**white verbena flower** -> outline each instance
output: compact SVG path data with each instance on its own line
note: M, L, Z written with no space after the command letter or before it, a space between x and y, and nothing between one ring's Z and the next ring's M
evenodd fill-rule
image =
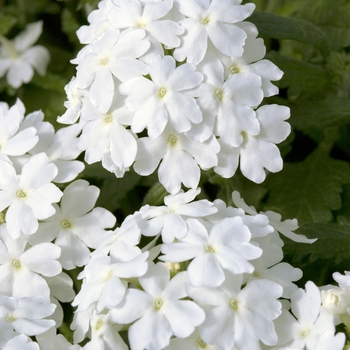
M150 263L147 273L139 279L140 284L144 290L128 289L122 302L116 307L110 311L111 320L120 324L128 324L135 321L130 327L128 333L130 343L132 350L155 349L164 349L169 343L171 335L181 338L185 338L194 331L195 327L201 324L205 318L203 310L194 302L187 300L179 300L187 296L185 287L186 273L184 272L178 274L170 280L170 275L169 270L163 262L156 265Z
M135 171L141 175L146 176L151 174L157 167L161 160L162 161L158 170L159 181L169 193L174 194L179 192L182 182L187 188L197 189L200 178L200 166L204 171L209 169L217 164L217 154L219 150L219 144L214 136L205 142L197 142L187 138L185 134L179 134L168 125L160 136L154 140L148 137L138 139L138 151L134 165Z
M145 38L152 44L146 55L148 59L154 54L164 55L162 44L169 48L173 48L179 46L180 42L178 35L183 34L184 28L175 22L168 19L161 19L173 8L173 0L167 0L150 3L147 3L142 6L140 2L136 0L118 0L118 6L108 11L108 18L114 27L122 29L123 27L133 31L142 29L146 31L147 34ZM145 55L140 58L145 61Z
M191 122L196 124L202 121L202 114L194 98L188 94L189 90L199 85L203 79L202 74L195 71L195 66L189 63L184 64L176 68L176 61L170 56L162 57L156 54L148 64L148 69L151 80L144 77L140 77L124 82L119 89L121 93L128 96L125 101L129 109L135 112L131 129L135 132L140 132L147 126L148 135L153 139L157 138L164 130L169 120L172 127L178 132L184 132L190 130L191 126Z
M198 219L187 219L188 231L187 235L179 240L178 242L165 244L161 247L161 252L166 255L160 257L161 261L180 262L193 259L190 263L187 270L189 283L194 286L217 287L223 283L225 279L224 269L234 274L246 273L252 273L254 269L253 265L248 262L261 256L263 250L249 243L251 236L249 229L243 223L241 217L225 218L221 223L212 225L208 230Z
M201 200L192 202L195 197L201 192L199 188L195 190L189 190L185 193L181 190L178 194L165 196L164 201L165 206L159 206L143 207L141 210L142 218L147 220L140 223L142 230L142 234L146 236L155 236L161 232L163 243L172 243L176 239L181 239L186 235L188 230L185 219L192 217L203 217L214 213L218 210L207 200Z
M90 186L88 182L84 180L77 180L67 186L63 193L60 208L55 204L56 213L52 216L44 221L40 222L38 230L35 234L29 237L30 243L47 242L55 240L55 244L61 248L61 255L60 260L64 268L69 270L78 266L82 266L88 263L91 251L87 248L97 248L98 244L108 235L106 228L111 228L115 225L116 219L112 213L102 208L93 208L96 202L100 192L98 188L94 186Z
M62 269L61 265L57 260L60 255L61 248L51 243L41 243L30 247L23 237L12 239L5 230L1 230L0 251L0 294L14 297L16 298L29 297L41 295L49 301L50 291L47 281L41 276L54 277L61 273Z
M0 332L3 334L6 330L10 330L14 329L16 332L30 336L42 333L55 325L55 322L44 318L52 314L56 307L54 304L47 303L45 298L41 296L29 297L24 297L17 300L14 297L0 296Z
M243 47L247 34L243 30L234 24L239 22L250 16L256 6L251 3L240 6L241 0L216 0L208 1L186 0L175 0L174 2L179 12L189 18L179 22L186 30L184 35L182 44L174 52L174 56L176 60L182 62L187 56L187 61L197 65L203 59L207 50L208 38L219 51L228 56L241 56L243 52Z
M39 37L42 31L43 21L28 24L23 32L18 35L11 41L0 35L0 78L6 74L7 83L14 88L19 88L24 83L28 83L32 78L35 70L41 75L46 75L46 69L50 59L49 51L44 47L40 45L33 46Z
M206 318L204 322L200 327L203 341L207 343L216 345L221 350L231 350L235 344L240 350L261 350L259 340L267 345L275 345L277 342L277 336L273 322L281 313L281 303L277 300L282 294L282 287L274 282L267 280L256 280L249 283L241 289L243 279L243 275L233 275L230 273L225 273L225 280L221 286L214 289L203 287L198 288L190 287L188 291L190 297L206 309Z
M38 220L42 220L51 216L55 213L55 209L51 204L58 202L62 196L62 192L51 182L57 174L57 167L51 163L45 153L40 153L32 156L28 162L23 166L21 175L18 176L13 166L7 162L0 160L1 173L0 174L0 212L8 207L5 218L9 234L14 238L19 237L22 233L25 235L32 235L38 228Z

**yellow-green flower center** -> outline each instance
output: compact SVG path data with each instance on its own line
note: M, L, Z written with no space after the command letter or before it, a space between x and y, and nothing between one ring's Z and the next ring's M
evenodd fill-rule
M102 327L104 322L103 321L102 319L98 319L95 324L95 327L94 327L97 332L101 327Z
M167 92L166 88L162 87L160 88L159 88L158 92L158 96L159 98L163 98L166 94Z
M175 145L177 142L177 137L171 134L170 136L169 134L168 141L171 145Z
M113 120L113 116L109 113L108 112L105 116L104 122L105 121L107 123L111 123Z
M211 246L209 245L205 245L204 248L205 251L209 253L215 253L215 249Z
M235 65L233 64L232 66L231 64L230 71L232 74L236 74L240 72L239 68Z
M219 101L222 101L223 97L223 93L222 89L216 88L218 89L215 89L214 93L216 97Z
M162 298L158 298L154 300L154 307L156 310L160 310L163 305L163 301Z
M238 301L237 300L232 298L231 300L230 298L230 306L234 311L238 311L239 307Z
M210 22L210 18L206 16L204 18L203 16L200 20L200 22L202 25L206 25Z
M102 57L99 62L101 66L102 65L107 65L109 62L109 58L107 57Z
M26 197L26 193L24 191L20 190L19 189L16 193L16 196L19 198L25 198Z
M70 227L71 227L71 223L70 222L66 220L62 220L61 222L61 226L66 229Z
M15 269L19 269L21 268L21 264L19 260L17 259L13 259L12 261L12 265Z

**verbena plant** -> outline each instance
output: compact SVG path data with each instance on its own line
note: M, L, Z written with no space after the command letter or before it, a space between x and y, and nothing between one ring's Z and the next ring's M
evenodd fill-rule
M5 349L114 349L220 349L226 350L284 349L331 350L349 349L350 305L349 241L350 77L350 5L348 1L312 0L263 0L243 3L239 0L119 0L87 1L0 1L0 208L0 348Z

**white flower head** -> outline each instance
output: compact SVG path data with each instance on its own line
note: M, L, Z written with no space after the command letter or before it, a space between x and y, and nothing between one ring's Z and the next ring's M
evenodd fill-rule
M218 287L224 282L225 278L224 270L227 270L234 274L246 273L252 273L254 269L253 265L248 262L261 256L262 250L250 243L251 234L249 230L243 223L240 217L227 218L207 229L199 220L193 219L187 219L188 231L186 236L182 238L177 242L162 245L161 252L166 255L160 257L161 260L171 262L180 262L193 259L190 263L187 270L189 283L194 286Z
M31 157L27 163L23 166L21 175L18 176L13 166L5 161L0 161L2 171L0 174L0 212L8 207L5 218L9 234L14 238L18 238L21 234L28 235L33 234L38 228L38 220L42 220L51 216L55 213L55 209L51 204L58 202L62 196L62 192L51 182L57 174L57 168L54 164L50 163L48 157L42 152Z
M176 61L170 56L162 57L156 54L151 60L148 65L149 74L152 80L143 77L139 77L128 81L121 85L119 89L121 93L128 96L125 101L126 104L130 110L135 111L132 127L133 132L140 132L147 126L148 135L153 139L157 138L164 130L168 122L178 132L184 132L190 130L191 126L191 122L197 124L202 121L202 114L194 98L188 94L189 90L199 85L203 78L202 74L195 71L195 65L188 63L184 64L176 68Z
M178 133L168 125L160 136L154 140L148 137L138 139L138 151L134 165L135 171L141 175L146 176L151 174L157 167L162 159L158 172L159 181L169 193L174 194L178 193L181 187L181 182L185 186L193 189L197 188L200 178L200 167L206 171L217 164L217 154L219 150L219 145L216 138L212 137L203 143L194 141L186 137L186 135Z
M164 198L165 206L155 207L144 207L142 211L142 218L147 220L140 223L142 230L142 234L146 236L154 236L161 232L163 243L171 243L175 239L181 239L187 234L188 228L185 220L190 217L203 217L214 213L218 210L207 200L201 200L192 202L195 197L201 192L199 188L195 190L190 190L185 193L182 190L178 193L174 195L169 195Z
M35 70L41 75L46 75L46 69L50 59L49 51L44 47L40 45L33 46L39 37L42 31L43 22L41 21L27 25L26 29L11 41L1 36L0 37L0 77L6 75L7 83L14 88L19 88L24 83L28 83L32 78Z
M180 273L170 280L170 275L169 270L164 263L150 264L147 273L138 279L144 291L133 289L128 289L124 300L110 312L112 320L120 324L128 324L135 321L129 329L128 334L131 348L135 350L152 349L164 349L169 343L171 335L181 338L187 338L194 330L194 329L204 321L204 311L195 303L188 300L179 300L187 296L185 286L186 276L185 272Z
M186 29L182 44L174 52L174 56L176 60L182 62L187 56L187 61L196 64L202 61L207 50L208 38L219 51L228 56L241 56L243 52L243 47L247 34L239 27L234 24L239 22L250 16L256 6L251 3L240 6L241 0L206 0L202 1L194 0L175 0L174 2L179 12L188 17L179 23Z

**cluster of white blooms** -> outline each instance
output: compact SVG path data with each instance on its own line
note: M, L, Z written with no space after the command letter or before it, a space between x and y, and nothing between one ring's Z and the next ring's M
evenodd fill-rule
M227 207L223 201L194 200L201 190L197 189L164 197L164 206L155 207L146 205L129 217L114 231L100 243L80 276L83 281L82 287L72 303L77 307L72 326L75 331L74 340L78 343L89 338L83 349L129 349L119 333L127 330L130 349L137 350L185 349L252 350L267 349L304 350L342 350L346 336L342 333L335 334L335 326L340 323L338 316L349 317L347 310L350 306L350 291L320 290L311 282L306 283L306 290L300 289L293 283L302 277L301 270L281 261L283 257L281 233L299 242L310 243L314 241L293 232L298 226L295 220L281 221L281 217L274 212L259 213L244 203L238 192L233 192L233 200L237 208ZM141 250L137 247L142 235L154 238L147 247Z
M34 70L41 75L46 75L46 69L50 59L49 51L43 46L40 45L32 46L38 39L42 32L43 22L39 21L28 25L23 32L19 33L12 41L1 35L0 36L0 77L6 76L7 83L14 88L19 88L24 83L30 82L34 74Z
M289 109L283 106L267 105L258 108L263 98L275 95L279 90L270 82L281 79L283 73L271 62L263 58L265 54L265 47L256 27L250 22L244 21L254 10L254 4L241 5L241 0L168 0L156 1L122 0L104 0L99 3L99 8L91 13L88 18L90 24L79 29L77 33L81 43L87 44L72 62L77 64L77 74L66 87L68 100L66 104L67 112L58 119L61 123L74 124L80 117L82 132L79 138L78 148L85 152L85 161L90 164L101 160L103 167L121 177L133 165L136 172L142 175L150 175L158 167L159 180L169 193L176 194L182 185L192 189L197 188L200 178L200 169L207 170L212 168L223 177L233 177L239 164L243 175L259 184L266 178L266 171L275 172L282 170L282 161L277 144L285 140L290 132L290 126L285 120L289 118Z
M299 227L296 219L282 221L281 215L272 211L260 212L246 204L237 191L232 192L233 208L220 200L195 199L199 192L200 169L212 169L224 177L233 177L239 163L243 175L258 183L264 181L267 171L276 172L282 169L282 160L277 146L290 132L288 107L274 105L259 106L263 98L276 94L278 90L271 82L281 78L282 72L272 63L264 59L265 48L254 24L243 21L255 10L252 4L241 5L241 0L102 0L88 18L90 24L78 29L78 37L85 46L73 62L77 64L77 74L67 86L67 111L57 120L71 125L56 132L40 110L25 116L25 108L19 99L12 107L0 102L0 348L6 350L163 350L306 350L343 350L346 335L335 330L340 323L350 328L350 273L333 275L339 286L318 287L312 282L307 282L304 291L295 284L302 276L302 271L283 261L283 237L308 245L314 241L294 232ZM76 159L83 150L88 164L100 161L105 168L120 177L133 165L136 172L148 176L159 166L158 179L169 193L161 206L145 205L115 228L116 218L109 211L95 206L100 190L83 179L75 180L85 165ZM74 345L56 331L63 322L62 302L76 307L71 328L74 332ZM83 267L77 279L82 280L81 288L75 293L72 280L65 271Z

